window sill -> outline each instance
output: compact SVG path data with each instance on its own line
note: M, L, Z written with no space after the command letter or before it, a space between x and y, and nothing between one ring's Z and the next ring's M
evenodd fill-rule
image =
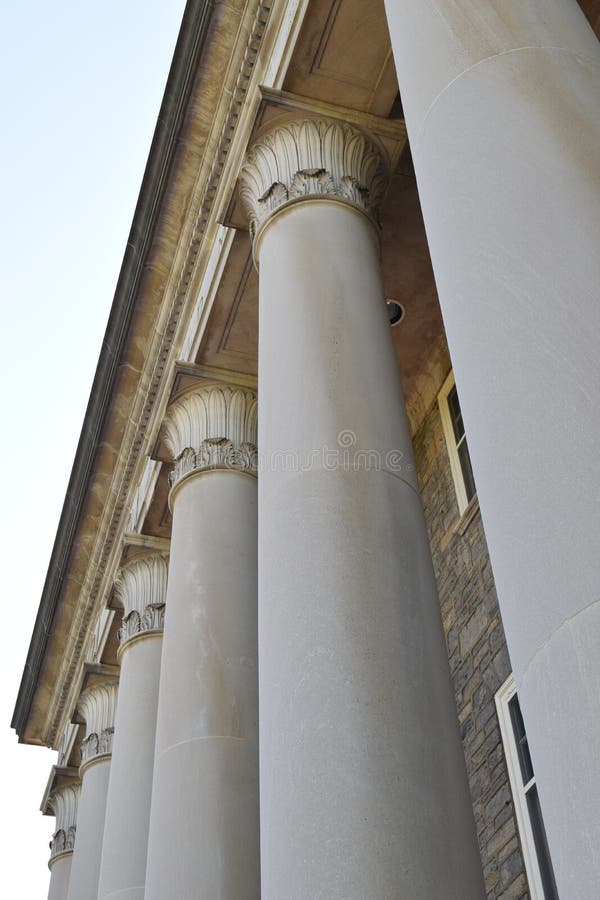
M455 534L462 536L465 534L471 523L479 511L479 503L477 494L475 494L454 526L453 530Z

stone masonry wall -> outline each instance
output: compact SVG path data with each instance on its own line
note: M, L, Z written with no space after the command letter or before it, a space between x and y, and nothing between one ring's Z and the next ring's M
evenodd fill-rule
M520 900L529 896L495 704L494 695L511 671L482 522L476 499L460 520L439 409L435 401L413 440L431 546L471 792L488 900Z

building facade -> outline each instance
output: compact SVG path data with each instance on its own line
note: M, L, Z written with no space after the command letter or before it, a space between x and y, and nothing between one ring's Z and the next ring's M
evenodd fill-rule
M600 6L596 1L344 0L188 1L145 174L12 722L21 741L59 750L41 806L56 822L51 847L50 900L284 900L465 900L522 898L592 900L599 886L600 776L595 750L600 734L599 480L599 297Z

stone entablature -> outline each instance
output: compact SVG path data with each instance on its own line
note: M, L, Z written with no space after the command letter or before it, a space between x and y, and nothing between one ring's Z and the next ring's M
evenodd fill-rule
M86 726L86 735L81 744L81 767L96 759L111 754L114 729L117 696L118 682L114 680L96 684L83 691L78 702L78 709L85 720Z
M137 556L122 567L115 582L115 593L123 604L124 609L122 626L119 631L120 651L133 638L140 634L155 631L162 631L164 623L166 592L168 572L168 558L165 554L154 553Z
M174 468L170 475L170 484L172 488L191 472L215 469L235 469L254 475L257 470L257 397L255 392L248 388L213 383L197 387L174 402L170 407L165 418L164 426L166 441L175 461Z
M300 121L291 121L272 130L255 141L249 150L240 174L240 197L247 214L252 240L270 215L289 201L301 198L324 197L346 201L359 206L377 222L377 210L388 182L388 167L382 151L370 137L348 124L339 121L308 118Z
M48 804L56 818L56 829L50 843L50 865L59 854L73 851L75 845L77 810L80 791L80 782L61 785L54 789L48 799Z

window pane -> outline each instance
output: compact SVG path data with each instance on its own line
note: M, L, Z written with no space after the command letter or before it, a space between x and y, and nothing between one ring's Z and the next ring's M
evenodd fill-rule
M456 386L453 386L448 395L447 400L450 412L453 429L456 442L458 443L465 432L457 393Z
M464 438L457 449L463 477L467 501L471 500L475 494L476 490L466 438Z
M545 900L559 900L543 822L536 785L527 792L527 802L534 840Z
M515 694L508 703L519 760L523 784L525 785L532 779L534 774L522 715L517 695Z

